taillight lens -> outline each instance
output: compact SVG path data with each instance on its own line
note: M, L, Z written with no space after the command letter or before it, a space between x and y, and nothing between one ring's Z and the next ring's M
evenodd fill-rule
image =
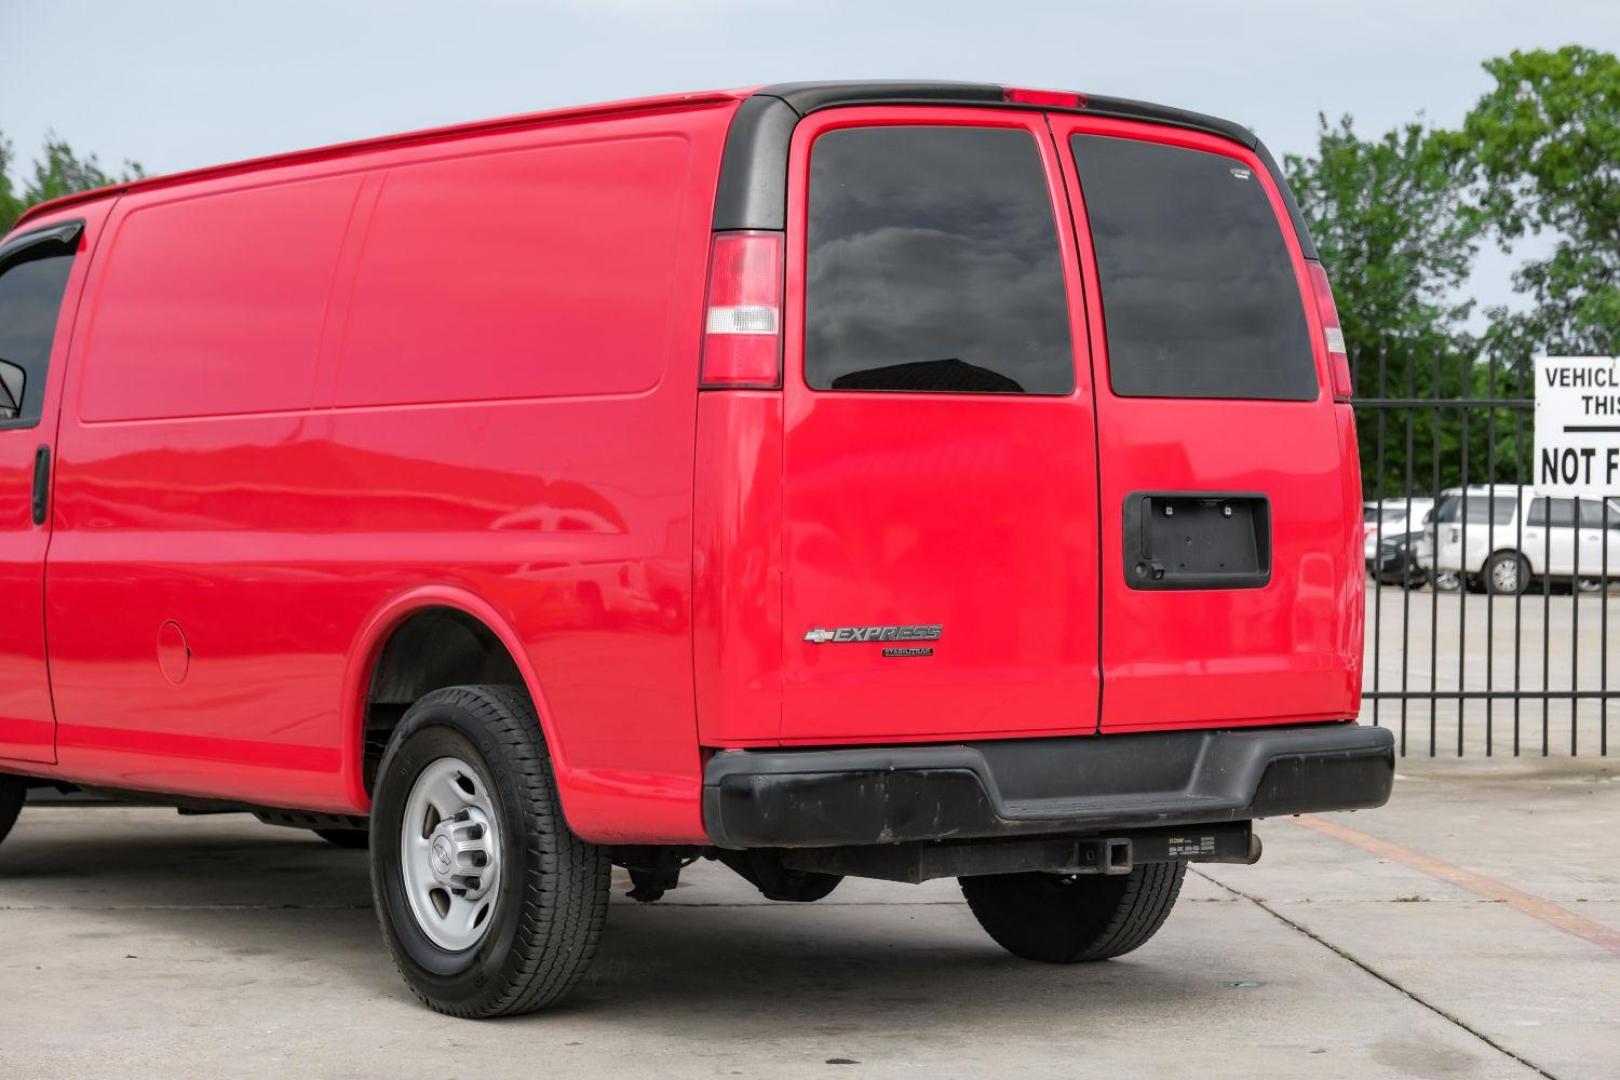
M716 232L712 245L703 344L701 385L706 388L775 388L781 385L781 337L784 246L782 233L763 231Z
M1329 281L1322 265L1315 261L1306 261L1328 355L1335 401L1348 402L1352 397L1353 389L1344 335Z

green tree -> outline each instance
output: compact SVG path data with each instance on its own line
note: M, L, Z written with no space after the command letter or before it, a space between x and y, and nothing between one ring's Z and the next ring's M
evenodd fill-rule
M1475 377L1471 364L1478 344L1462 329L1473 303L1461 297L1485 223L1468 195L1472 164L1465 143L1455 134L1412 123L1369 140L1358 135L1349 116L1333 124L1322 116L1316 154L1286 158L1288 177L1333 286L1359 397L1458 397L1467 393ZM1430 487L1437 459L1444 466L1441 483L1454 483L1462 433L1455 415L1420 414L1417 421L1436 430L1416 431L1411 462L1405 454L1404 413L1389 418L1362 413L1363 477L1368 493L1393 496ZM1383 471L1377 469L1381 440Z
M10 229L20 215L30 206L65 195L142 177L144 172L138 163L126 161L122 172L115 175L104 171L95 154L80 158L68 143L47 132L42 157L33 162L20 190L13 186L12 173L15 157L12 144L0 136L0 235Z
M14 156L11 143L0 136L0 236L8 231L12 225L25 209L25 205L18 193L14 190L10 174Z
M1477 164L1483 206L1505 247L1528 232L1548 231L1558 238L1551 257L1526 263L1515 275L1515 288L1532 298L1534 309L1520 314L1493 308L1492 351L1522 365L1535 352L1612 355L1620 351L1620 60L1613 54L1572 45L1553 51L1514 52L1483 64L1496 83L1467 116L1463 129Z

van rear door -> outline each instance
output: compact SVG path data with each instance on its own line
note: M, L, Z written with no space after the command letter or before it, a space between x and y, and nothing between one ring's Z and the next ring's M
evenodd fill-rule
M1054 146L1041 113L1009 110L854 107L812 114L795 129L791 151L784 388L783 740L790 743L903 741L1043 732L1094 733L1098 709L1096 462L1092 404L1074 246Z
M1082 115L1050 114L1072 206L1087 297L1099 426L1103 699L1101 729L1109 731L1330 719L1354 716L1359 692L1362 579L1359 522L1359 483L1352 418L1330 389L1329 360L1308 267L1278 188L1257 154L1233 141L1185 128Z

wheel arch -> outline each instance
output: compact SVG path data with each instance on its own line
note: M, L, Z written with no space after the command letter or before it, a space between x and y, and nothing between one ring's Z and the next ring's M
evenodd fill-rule
M460 586L426 585L396 594L378 606L364 622L349 653L342 689L342 787L357 810L370 811L370 782L366 773L368 724L379 674L392 679L398 674L384 669L391 649L424 618L444 618L486 633L502 651L513 685L519 685L528 695L539 718L566 815L570 798L570 770L538 675L510 619L490 601ZM395 683L383 686L384 696L395 697L413 686ZM479 670L501 671L500 661ZM438 686L427 686L424 693Z

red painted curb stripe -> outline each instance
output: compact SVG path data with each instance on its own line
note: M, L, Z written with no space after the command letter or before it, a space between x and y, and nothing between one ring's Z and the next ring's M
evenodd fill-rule
M1333 822L1309 815L1292 818L1295 824L1360 848L1370 853L1403 865L1486 898L1501 902L1518 911L1590 943L1620 955L1620 931L1581 916L1559 904L1522 891L1497 880Z

